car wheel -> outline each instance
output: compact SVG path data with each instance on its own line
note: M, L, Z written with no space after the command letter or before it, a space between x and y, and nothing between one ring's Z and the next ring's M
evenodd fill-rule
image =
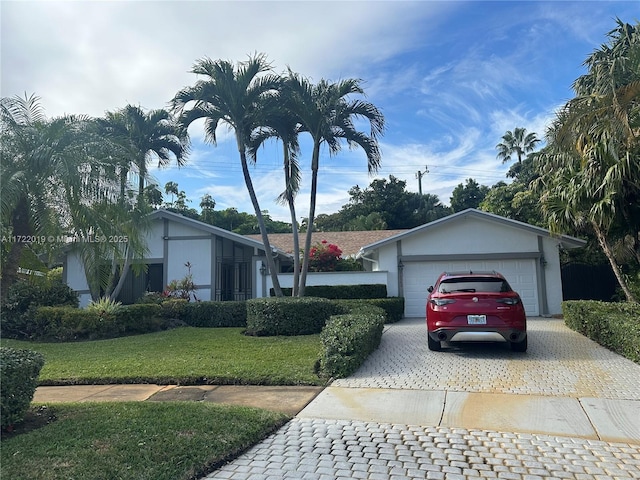
M441 342L439 341L433 340L428 334L428 346L429 350L436 351L441 351Z
M517 352L526 352L528 345L528 338L526 335L525 337L522 341L518 342L513 342L511 343L511 347L512 351Z

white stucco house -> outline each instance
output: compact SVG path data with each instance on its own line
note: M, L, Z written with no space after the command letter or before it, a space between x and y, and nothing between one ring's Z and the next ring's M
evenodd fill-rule
M197 288L196 294L199 300L242 300L263 296L265 270L264 266L265 250L262 242L174 213L161 209L150 214L150 227L146 233L148 252L147 258L134 260L148 265L146 273L136 276L129 272L119 300L130 304L147 291L162 291L171 280L181 280L187 273L186 262L190 264L194 282ZM67 284L80 294L80 306L90 303L91 297L81 260L71 249L66 256L63 267L63 277ZM270 254L274 256L277 265L283 262L291 263L291 256L275 248Z
M503 274L515 290L520 294L528 316L561 314L562 286L559 250L581 247L587 243L583 240L565 235L555 236L545 229L478 210L469 209L362 247L357 257L362 259L367 270L388 272L387 292L389 296L403 296L405 300L405 317L424 317L427 288L435 283L437 276L444 271L497 271Z
M386 284L389 296L405 297L405 317L424 317L427 289L443 271L499 271L521 296L528 316L561 314L562 285L559 250L585 246L585 241L565 235L555 236L545 229L473 209L469 209L409 230L390 232L343 232L334 239L330 233L314 232L314 241L320 241L329 235L332 241L353 245L361 241L357 256L363 263L365 272L343 272L309 273L307 285ZM165 210L157 210L150 215L150 227L147 234L148 258L135 260L147 264L147 272L138 276L129 273L120 298L125 303L133 302L146 291L162 291L171 280L183 278L187 272L185 265L189 261L199 300L240 300L268 296L272 283L265 266L265 251L261 240L241 235ZM64 277L69 286L80 293L81 307L89 303L90 295L85 275L79 257L71 249L64 260ZM281 233L273 237L272 253L279 271L286 272L293 263ZM279 273L280 286L289 287L293 284L291 273Z

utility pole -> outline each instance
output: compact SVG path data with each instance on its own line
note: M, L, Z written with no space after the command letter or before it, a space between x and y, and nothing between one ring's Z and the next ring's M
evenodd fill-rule
M416 174L416 178L418 179L419 187L419 195L422 196L422 178L425 174L429 173L428 166L429 165L425 165L425 170L424 172L418 171Z

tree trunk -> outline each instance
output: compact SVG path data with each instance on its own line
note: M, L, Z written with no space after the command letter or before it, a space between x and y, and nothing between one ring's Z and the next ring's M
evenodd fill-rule
M305 287L309 264L309 254L311 247L311 240L315 215L318 169L320 146L320 142L314 142L312 158L312 179L310 197L310 205L304 251L303 252L303 261L300 279L299 296L304 296Z
M289 208L292 225L293 246L294 264L292 296L297 298L299 291L300 263L299 235L298 232L298 226L293 195L290 186L291 177L289 152L285 144L284 149L285 177L286 195Z
M627 299L627 301L637 303L638 301L627 285L620 269L616 262L611 248L604 234L598 225L594 221L592 224L598 241L610 264L614 274Z
M283 296L278 277L275 263L262 214L253 185L248 168L244 144L238 133L236 132L237 143L240 156L242 169L245 182L248 191L255 211L264 247L267 264L271 277L275 294L278 298Z
M114 301L116 300L123 286L127 276L130 272L129 271L132 261L132 250L128 243L126 247L125 246L126 252L125 261L121 269L118 281L116 285L112 291L108 295L109 298ZM114 254L114 263L117 261Z
M21 256L25 243L20 240L31 235L32 233L29 221L29 205L27 196L23 196L18 202L13 212L11 221L12 229L11 235L12 239L11 246L2 270L2 280L0 283L0 298L4 299L9 289L18 279L18 272Z

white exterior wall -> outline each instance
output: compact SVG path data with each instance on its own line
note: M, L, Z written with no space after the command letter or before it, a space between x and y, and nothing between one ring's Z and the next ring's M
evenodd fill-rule
M78 292L84 292L79 294L80 307L85 307L91 302L91 296L89 292L89 288L83 267L79 257L76 252L70 252L67 256L66 263L64 267L64 272L66 276L66 282L70 288Z
M553 238L543 238L543 252L544 264L543 268L547 286L546 290L549 313L553 315L557 315L562 313L561 305L563 300L562 289L562 284L561 269L559 251L559 241Z
M388 272L384 271L366 272L351 271L347 272L309 272L307 276L306 286L342 285L381 284L387 284L388 296L396 296L389 291ZM261 291L260 284L262 275L258 271L257 278L257 297L269 297L269 292L273 285L270 275L265 275L264 278L266 289ZM286 273L277 275L282 288L292 288L293 284L293 274ZM257 270L260 266L260 262L257 262Z
M424 232L420 232L402 239L402 255L407 255L474 254L500 253L511 252L529 252L538 251L537 236L517 228L513 228L494 222L472 218L461 218L454 222L448 223L430 228Z

